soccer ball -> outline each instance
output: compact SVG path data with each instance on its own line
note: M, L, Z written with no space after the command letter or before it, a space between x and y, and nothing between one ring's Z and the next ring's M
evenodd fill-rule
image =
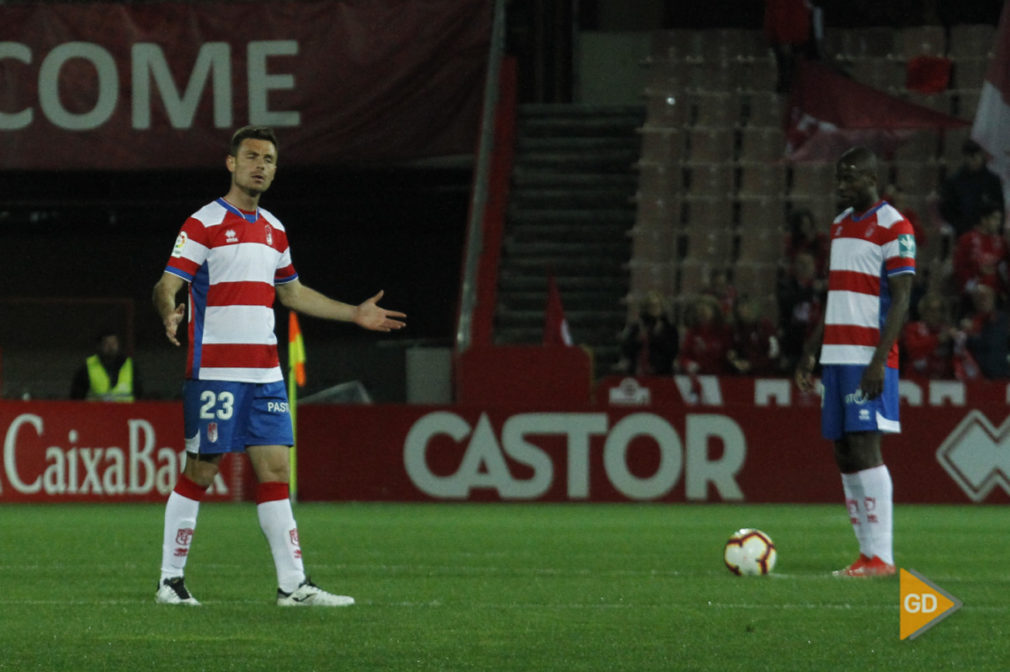
M745 528L733 533L727 541L724 548L724 560L728 569L735 574L746 576L757 576L769 574L775 566L777 555L775 546L771 538L765 533L757 529Z

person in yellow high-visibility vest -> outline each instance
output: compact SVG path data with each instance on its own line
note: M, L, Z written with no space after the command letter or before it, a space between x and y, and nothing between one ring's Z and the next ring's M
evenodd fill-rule
M99 335L97 352L86 359L85 364L78 369L72 382L70 398L75 399L84 399L96 401L131 402L141 396L142 388L139 374L132 358L122 353L118 333L107 331Z

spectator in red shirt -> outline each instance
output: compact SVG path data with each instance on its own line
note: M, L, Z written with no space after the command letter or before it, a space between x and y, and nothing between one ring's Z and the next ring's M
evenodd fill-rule
M707 286L702 291L702 293L714 297L718 302L723 315L727 317L734 315L734 307L737 295L737 289L730 283L728 269L717 267L711 270L709 274L709 278Z
M953 259L953 272L963 301L967 301L975 288L981 285L988 286L996 293L997 303L1004 303L1007 294L1005 273L1008 256L1007 245L1001 233L1003 215L1000 206L990 201L985 201L981 207L981 213L978 221L973 228L958 238Z
M931 379L953 379L955 375L955 348L963 344L965 335L949 321L945 299L938 294L927 294L919 302L920 319L906 324L901 334L900 349L902 357L902 376L918 376Z
M690 374L704 374L723 375L729 373L727 354L731 346L732 336L718 303L712 296L699 296L689 307L685 319L687 327L681 346L677 364L679 371Z
M727 355L727 359L734 373L743 375L766 376L775 374L778 370L778 362L780 351L777 329L770 320L760 315L760 309L756 300L745 295L737 299L732 335L731 349Z

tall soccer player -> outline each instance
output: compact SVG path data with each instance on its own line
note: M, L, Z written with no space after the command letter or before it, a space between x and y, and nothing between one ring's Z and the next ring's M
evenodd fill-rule
M892 479L881 454L881 434L899 432L898 350L897 343L908 309L915 264L915 238L911 223L878 195L876 155L859 146L845 152L836 165L838 196L847 208L831 224L828 294L824 319L807 342L796 372L796 382L802 390L812 390L817 348L820 352L823 385L822 436L834 442L834 457L840 471L848 512L861 550L857 561L834 574L846 577L876 577L894 575Z
M285 228L275 216L259 207L259 200L275 178L279 149L274 131L265 127L244 127L233 135L226 160L232 183L226 195L204 206L185 221L163 274L154 289L153 301L171 344L181 345L176 331L184 318L185 304L175 304L178 292L189 285L188 353L184 389L185 467L166 503L161 574L156 593L157 603L199 605L186 587L183 577L201 500L217 474L220 461L226 452L246 452L258 480L256 494L258 521L274 558L278 585L276 603L283 606L345 606L355 603L351 597L331 594L314 585L305 574L295 519L289 497L289 449L293 442L292 425L276 345L273 306L275 295L285 307L310 316L354 323L366 329L386 332L404 327L403 314L378 307L382 292L356 306L333 300L302 284L292 263Z

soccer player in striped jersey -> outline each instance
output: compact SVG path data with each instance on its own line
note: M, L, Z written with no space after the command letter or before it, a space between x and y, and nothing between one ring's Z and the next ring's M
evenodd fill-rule
M189 307L187 364L183 398L186 460L184 469L166 504L161 575L156 594L157 603L198 605L184 584L183 573L195 528L200 501L218 473L218 464L226 452L246 452L259 482L256 494L258 519L273 556L278 580L277 603L283 606L345 606L355 603L352 598L329 593L315 586L305 574L295 520L289 498L289 452L293 436L286 391L278 359L273 310L275 295L286 308L311 316L354 323L363 328L383 332L403 328L405 314L378 307L381 292L357 306L334 300L302 284L292 263L285 228L275 216L258 206L261 195L270 187L277 169L278 147L275 133L267 127L245 127L234 133L225 163L232 180L227 194L200 209L185 221L163 274L154 289L153 301L170 342L179 347L178 329L186 312L185 303L176 303L176 295L188 285Z
M819 347L823 387L822 434L832 442L850 517L861 551L856 562L834 574L847 577L873 577L894 575L892 481L881 452L881 434L900 432L898 409L898 341L908 309L915 266L915 242L913 226L895 208L878 196L876 155L859 146L845 152L836 165L839 198L847 208L835 219L830 231L831 240L827 305L823 321L808 340L796 372L796 382L803 391L812 389L815 354Z

